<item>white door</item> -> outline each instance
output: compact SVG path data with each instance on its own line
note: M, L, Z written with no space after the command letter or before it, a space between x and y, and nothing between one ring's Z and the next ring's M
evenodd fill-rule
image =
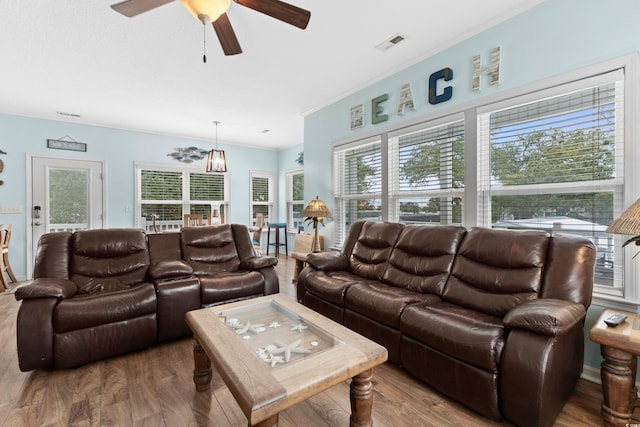
M104 203L103 162L39 157L31 157L32 190L31 194L30 231L27 271L29 275L32 270L38 240L42 234L57 231L69 231L104 228Z

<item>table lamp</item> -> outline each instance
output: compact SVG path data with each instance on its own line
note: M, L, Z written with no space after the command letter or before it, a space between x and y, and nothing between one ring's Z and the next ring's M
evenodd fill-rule
M623 243L623 247L632 242L640 246L640 199L638 199L620 215L620 217L616 219L607 227L606 232L609 233L617 234L636 235Z
M316 199L312 200L302 212L300 216L306 217L305 222L309 221L313 222L314 232L314 238L312 246L312 252L320 252L320 245L318 235L318 222L324 225L323 220L328 217L331 217L331 213L323 201L320 200L317 195Z

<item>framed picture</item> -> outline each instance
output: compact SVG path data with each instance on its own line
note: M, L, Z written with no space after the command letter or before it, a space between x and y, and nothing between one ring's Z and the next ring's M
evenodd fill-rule
M57 149L73 151L86 152L87 150L87 144L74 141L56 140L51 139L47 139L47 148L53 149Z

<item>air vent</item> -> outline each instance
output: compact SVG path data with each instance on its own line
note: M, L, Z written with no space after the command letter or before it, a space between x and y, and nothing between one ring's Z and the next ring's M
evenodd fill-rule
M374 47L377 47L375 48L383 52L403 41L406 37L402 34L398 33L396 33L383 42Z
M80 115L75 113L71 113L58 111L56 113L59 115L63 116L79 118L82 116Z

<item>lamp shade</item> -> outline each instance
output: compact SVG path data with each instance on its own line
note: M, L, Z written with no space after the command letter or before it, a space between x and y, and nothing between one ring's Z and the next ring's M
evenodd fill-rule
M640 199L638 199L607 227L606 232L615 234L638 235L640 234Z
M227 165L226 158L224 150L213 149L208 152L206 167L206 172L227 172Z
M321 218L331 217L331 213L323 201L318 198L318 195L315 200L310 201L306 208L302 211L301 216L306 217L323 217Z
M197 19L203 23L216 21L219 17L229 9L230 5L230 0L180 0L184 7Z

